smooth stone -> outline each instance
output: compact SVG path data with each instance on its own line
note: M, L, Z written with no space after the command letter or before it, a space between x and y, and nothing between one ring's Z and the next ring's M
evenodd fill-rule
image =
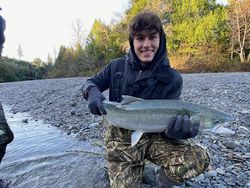
M245 153L243 157L246 158L250 158L250 152L246 153Z
M239 126L237 131L241 133L247 134L250 133L250 131L247 127L243 126Z
M206 177L213 177L217 176L217 172L214 170L212 170L206 173Z
M226 173L225 172L223 169L219 168L217 168L216 171L220 174L222 175Z
M203 174L201 174L195 178L195 181L203 181L205 177Z
M223 145L229 149L234 149L239 146L233 141L225 141L224 140Z
M219 127L215 127L209 131L212 132L216 134L218 134L222 136L231 136L235 135L235 131L232 130L224 127L222 126L217 126Z
M222 184L218 184L217 187L218 188L226 188L226 186Z
M94 128L98 126L100 124L98 123L93 123L88 126L90 128Z
M234 165L232 165L227 167L226 166L225 171L227 171L231 172L234 167Z
M24 119L20 122L24 123L28 123L28 119L26 119L28 118Z

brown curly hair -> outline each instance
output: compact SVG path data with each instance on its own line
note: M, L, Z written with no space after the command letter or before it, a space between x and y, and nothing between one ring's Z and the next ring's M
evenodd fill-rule
M136 34L141 32L144 31L152 31L160 34L163 29L162 24L160 19L155 13L147 11L148 12L141 12L134 17L131 22L129 26L129 36L133 39Z

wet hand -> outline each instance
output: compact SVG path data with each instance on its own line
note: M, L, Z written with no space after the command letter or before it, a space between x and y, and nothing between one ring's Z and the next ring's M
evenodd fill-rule
M88 107L91 113L97 115L107 114L106 113L106 111L103 105L103 100L105 100L105 98L103 94L95 87L92 87L88 92Z
M195 137L198 133L199 131L200 123L191 123L189 116L189 115L185 114L187 115L177 115L177 117L173 118L168 125L167 128L164 133L164 136L170 139L187 139Z

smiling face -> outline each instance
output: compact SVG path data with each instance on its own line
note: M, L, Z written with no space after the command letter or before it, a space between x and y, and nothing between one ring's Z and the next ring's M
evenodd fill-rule
M133 41L134 49L135 53L141 62L145 64L150 63L153 59L159 47L160 43L160 36L158 32L154 31L155 32L144 31L142 32L140 32L135 35Z

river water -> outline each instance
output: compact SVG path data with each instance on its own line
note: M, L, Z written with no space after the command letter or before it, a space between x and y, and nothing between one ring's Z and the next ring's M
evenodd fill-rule
M15 137L14 141L8 145L6 154L4 157L0 166L0 179L3 179L5 183L5 187L26 188L32 187L33 188L40 187L44 188L57 187L64 188L101 187L107 187L104 182L109 183L105 180L103 149L95 143L82 142L62 132L58 128L47 125L30 117L28 113L19 113L13 114L9 111L8 107L4 106L5 114L9 125L14 133Z

